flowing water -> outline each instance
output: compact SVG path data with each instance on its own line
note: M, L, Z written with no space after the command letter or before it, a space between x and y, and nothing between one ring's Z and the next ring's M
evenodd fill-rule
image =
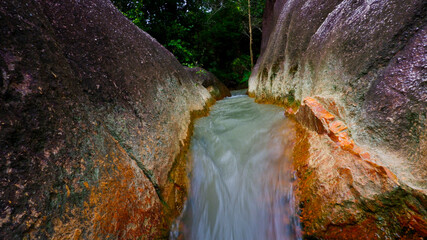
M183 214L177 221L171 233L171 239L210 240L224 240L233 239L237 240L290 239L301 239L299 222L296 216L292 184L294 178L291 163L291 158L294 135L292 123L284 117L282 108L276 106L256 104L254 100L245 95L239 95L238 91L231 97L218 102L213 107L208 117L197 120L195 127L190 149L192 169L191 176L191 190Z

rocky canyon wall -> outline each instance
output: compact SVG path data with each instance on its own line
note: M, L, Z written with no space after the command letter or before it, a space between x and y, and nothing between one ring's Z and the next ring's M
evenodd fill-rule
M262 52L249 81L249 94L258 101L279 104L287 107L287 114L301 124L295 150L295 165L298 175L298 189L302 220L305 236L329 239L420 239L427 236L427 213L426 209L427 177L427 135L426 131L427 97L427 19L427 2L420 0L401 1L327 0L292 0L276 1L267 1L264 15Z
M107 0L70 1L44 0L40 1L24 0L7 0L0 2L0 174L0 236L5 239L144 239L167 238L170 218L180 211L188 187L185 165L182 161L191 128L192 118L205 113L209 104L215 100L204 87L193 80L191 74L179 64L175 57L154 39L131 23Z

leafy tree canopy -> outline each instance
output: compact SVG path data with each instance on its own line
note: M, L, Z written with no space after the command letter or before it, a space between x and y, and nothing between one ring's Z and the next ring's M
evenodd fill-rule
M251 64L249 52L248 0L111 0L122 12L126 16L138 26L151 35L172 52L182 64L190 67L199 66L212 72L227 85L232 88L246 82L249 76ZM261 23L264 6L264 0L250 0L255 57L259 52L261 37Z

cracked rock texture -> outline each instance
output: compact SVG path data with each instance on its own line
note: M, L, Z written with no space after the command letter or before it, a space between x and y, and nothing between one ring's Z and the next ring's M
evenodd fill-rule
M214 101L206 89L192 80L192 76L181 66L174 56L154 39L131 23L107 0L70 1L48 0L37 1L25 0L6 0L0 2L0 207L0 236L5 239L139 239L167 238L170 218L180 211L188 183L182 158L189 136L192 118L205 113L208 105Z
M427 99L427 2L422 0L371 0L267 0L264 16L261 54L249 80L249 95L255 97L258 102L267 102L286 106L286 112L303 125L295 152L295 166L299 176L298 192L300 196L301 217L306 236L330 239L392 239L396 238L419 239L427 236L426 194L427 190L427 133L426 129ZM369 228L362 228L363 225L373 225Z

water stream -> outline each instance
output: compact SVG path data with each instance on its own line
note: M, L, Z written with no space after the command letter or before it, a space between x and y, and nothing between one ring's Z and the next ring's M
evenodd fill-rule
M298 219L295 215L295 206L292 188L292 182L294 178L290 159L294 137L292 122L284 117L282 108L276 106L256 104L253 99L234 91L233 96L217 102L213 107L208 117L197 120L190 148L192 169L191 176L191 190L183 214L177 221L171 233L171 239L210 240L291 239L301 239L300 227Z

